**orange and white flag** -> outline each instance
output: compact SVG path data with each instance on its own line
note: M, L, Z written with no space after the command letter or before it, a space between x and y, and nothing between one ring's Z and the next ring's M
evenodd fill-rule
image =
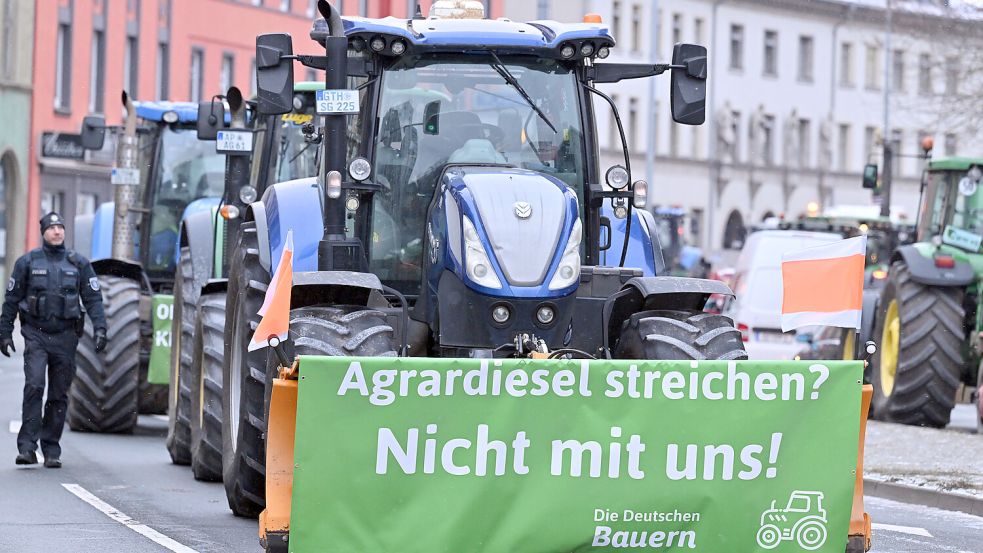
M783 297L781 323L783 332L804 326L817 325L834 326L859 329L861 324L862 298L863 291L866 239L866 235L784 254L781 267L782 273Z
M271 338L275 338L282 342L287 339L289 323L290 300L292 281L292 268L293 238L292 229L287 232L286 242L278 265L265 295L264 302L257 313L262 317L248 346L247 351L253 351L269 346Z

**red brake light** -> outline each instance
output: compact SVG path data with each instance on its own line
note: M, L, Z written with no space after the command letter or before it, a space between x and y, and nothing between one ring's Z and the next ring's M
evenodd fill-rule
M941 268L948 268L950 269L955 267L955 261L953 257L949 255L936 255L934 258L934 263L936 267Z
M750 335L750 330L749 326L743 323L738 323L736 328L740 331L742 340L744 342L748 342Z

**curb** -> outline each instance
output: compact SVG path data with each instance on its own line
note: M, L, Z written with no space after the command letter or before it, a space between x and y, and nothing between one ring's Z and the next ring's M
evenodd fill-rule
M946 510L963 512L971 515L983 517L983 498L977 498L930 489L876 480L864 478L864 494L871 496L905 503L921 505Z

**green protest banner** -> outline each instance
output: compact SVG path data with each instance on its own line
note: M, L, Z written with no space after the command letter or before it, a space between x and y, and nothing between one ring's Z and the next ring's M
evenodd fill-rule
M148 373L148 381L157 384L169 384L171 341L171 328L173 316L173 296L165 294L155 294L152 299L152 326L153 332Z
M857 457L862 371L861 362L737 362L577 361L302 357L300 362L290 542L291 552L555 552L645 549L656 551L689 550L717 553L764 551L820 551L842 553L846 543Z

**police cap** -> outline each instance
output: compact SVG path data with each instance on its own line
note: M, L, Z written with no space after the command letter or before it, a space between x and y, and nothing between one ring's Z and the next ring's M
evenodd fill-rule
M42 235L49 227L57 225L64 227L64 221L62 217L58 213L54 212L50 212L44 216L40 219L40 227Z

